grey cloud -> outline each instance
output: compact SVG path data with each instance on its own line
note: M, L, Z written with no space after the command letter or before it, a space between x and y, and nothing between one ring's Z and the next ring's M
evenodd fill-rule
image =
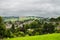
M52 16L50 17L54 16L52 17L59 16L60 14L60 0L0 0L0 15L4 16L8 16L6 15L11 16L38 16L49 17Z

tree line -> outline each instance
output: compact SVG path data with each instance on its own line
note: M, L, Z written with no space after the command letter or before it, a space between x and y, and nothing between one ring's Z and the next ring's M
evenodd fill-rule
M4 18L0 17L0 38L7 38L20 37L29 36L40 35L53 33L60 33L60 29L58 29L58 27L59 23L56 23L57 21L55 22L55 24L51 21L55 21L56 20L60 21L60 17L56 18L58 19L54 18L48 19L50 20L49 23L47 22L42 21L42 23L39 19L38 21L37 19L32 22L33 23L28 24L28 23L23 25L23 27L20 27L16 26L16 28L14 24L11 25L13 26L9 29L6 29L6 25L4 24L3 19Z

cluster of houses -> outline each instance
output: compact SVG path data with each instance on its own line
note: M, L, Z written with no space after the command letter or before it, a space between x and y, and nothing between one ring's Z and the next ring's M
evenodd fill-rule
M30 20L25 22L17 21L16 21L13 23L9 22L5 22L6 28L11 28L14 23L14 25L15 27L19 26L17 27L23 27L24 24L29 24L33 22L35 20Z
M13 23L14 25L19 27L23 27L23 25L28 23L28 24L34 21L32 20L35 19L41 19L38 17L32 16L28 16L20 17L16 16L18 17L11 16L13 17L3 17L4 23L5 21L6 28L11 28ZM23 20L25 21L20 21Z
M18 21L18 20L13 22L11 21L6 21L5 24L7 29L11 28L14 23L15 28L16 27L23 27L24 24L29 24L33 22L35 20L31 17L30 18L29 20L22 21ZM50 22L48 18L46 22L45 20L44 23L47 23L45 22L54 24L58 23L59 25L55 28L59 30L60 30L60 22ZM41 20L45 18L39 18L41 17L37 18L38 17L34 18L40 20L40 22L43 22L43 20ZM8 17L6 20L9 19ZM17 19L19 18L17 17L16 17ZM29 18L28 16L27 18ZM32 20L30 19L32 18Z
M4 17L4 21L6 26L6 28L11 28L13 23L15 27L19 26L17 27L23 27L24 24L29 24L35 20L37 19L41 21L41 23L43 19L46 19L42 17L29 16L25 17ZM21 19L26 19L23 21L19 20ZM13 21L12 22L12 20L13 20Z

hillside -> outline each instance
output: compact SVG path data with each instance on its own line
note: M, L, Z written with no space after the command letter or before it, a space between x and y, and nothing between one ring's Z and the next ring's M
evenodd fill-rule
M3 17L3 19L5 22L10 21L21 21L33 19L45 19L43 17L39 17L31 16L27 16L17 17L11 16L9 17Z
M7 39L5 40L60 40L60 33L57 33L53 34L48 34L44 35L34 36L22 37L13 38Z

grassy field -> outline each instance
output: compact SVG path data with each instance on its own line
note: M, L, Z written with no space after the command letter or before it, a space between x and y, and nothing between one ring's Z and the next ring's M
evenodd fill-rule
M33 36L23 37L19 37L15 38L5 39L6 40L60 40L60 33L56 33L54 34L49 34L43 35Z
M11 22L15 21L19 21L17 20L22 21L27 20L31 18L18 18L20 19L16 18L9 18L11 19L7 19L3 20L6 22L7 21L13 21Z

